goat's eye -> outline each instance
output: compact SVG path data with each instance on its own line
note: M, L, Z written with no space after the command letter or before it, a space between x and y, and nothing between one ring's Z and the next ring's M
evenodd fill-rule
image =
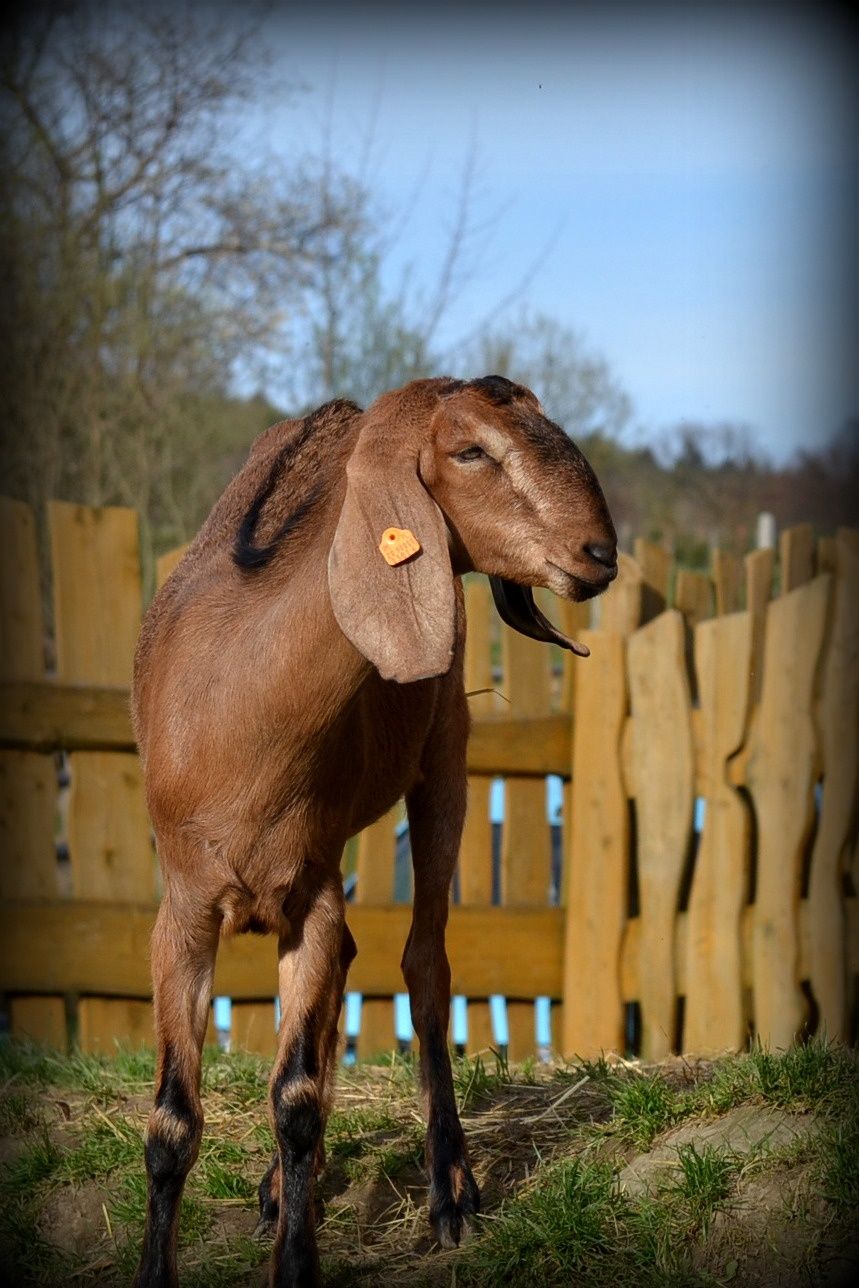
M472 462L486 457L486 454L482 448L476 445L472 445L454 454L455 458L462 462Z

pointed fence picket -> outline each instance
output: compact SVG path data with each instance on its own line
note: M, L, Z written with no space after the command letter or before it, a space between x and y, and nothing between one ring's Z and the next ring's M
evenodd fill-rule
M454 991L467 999L465 1050L478 1053L498 1044L488 999L506 996L510 1057L535 1051L535 998L553 999L552 1046L567 1056L636 1049L652 1059L679 1048L705 1053L741 1047L751 1035L784 1046L817 1019L831 1036L850 1038L859 972L856 840L859 690L859 533L845 530L818 542L806 524L744 560L715 551L709 573L674 569L666 550L639 539L609 592L590 606L542 602L562 627L590 645L591 657L582 660L524 639L497 622L486 581L468 577L466 679L473 725L468 758L470 796L448 934ZM90 1051L149 1039L151 1030L147 944L158 894L157 870L128 713L131 660L142 607L135 513L53 502L49 514L51 632L43 622L36 526L26 505L2 500L0 534L7 557L0 575L0 840L0 982L10 1029L62 1047L71 1037ZM398 965L411 914L404 898L406 849L400 806L359 836L349 919L360 949L348 986L364 995L358 1056L369 1057L396 1044L393 996L404 989ZM232 1041L268 1053L274 1048L275 945L244 936L222 946L215 990L232 998ZM565 781L560 832L547 816L546 778L553 773ZM494 778L503 779L503 820L489 817ZM181 551L159 560L159 580L169 575Z

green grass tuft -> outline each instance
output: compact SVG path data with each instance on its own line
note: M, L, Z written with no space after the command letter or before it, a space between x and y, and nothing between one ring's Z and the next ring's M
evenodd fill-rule
M733 1154L703 1144L700 1151L693 1142L677 1148L680 1174L674 1184L678 1197L686 1204L693 1225L706 1235L714 1215L723 1207L733 1191L740 1164Z
M684 1114L683 1102L658 1073L627 1080L617 1080L609 1086L614 1114L611 1125L623 1138L640 1149L648 1149L657 1135L675 1123Z

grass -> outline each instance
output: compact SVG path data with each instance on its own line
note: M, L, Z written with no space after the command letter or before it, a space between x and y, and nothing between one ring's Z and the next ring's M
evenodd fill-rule
M400 1281L417 1286L616 1284L703 1285L743 1281L749 1267L776 1255L753 1225L751 1196L770 1178L784 1210L771 1214L803 1239L804 1273L814 1282L815 1258L859 1213L859 1082L854 1054L816 1039L782 1054L759 1049L717 1062L668 1061L656 1068L612 1058L511 1068L502 1057L453 1060L454 1082L485 1207L472 1240L453 1253L435 1250L427 1227L422 1159L424 1129L414 1060L396 1054L377 1065L342 1070L326 1137L328 1168L319 1188L324 1206L319 1239L328 1282L344 1288ZM142 1136L155 1078L152 1052L119 1051L113 1059L78 1054L67 1058L8 1041L0 1043L0 1135L4 1148L0 1179L0 1241L3 1262L20 1284L120 1285L133 1276L145 1212ZM202 1079L207 1131L183 1201L180 1242L183 1286L245 1285L260 1275L271 1245L254 1237L257 1185L268 1164L272 1143L266 1108L269 1067L257 1057L207 1051ZM763 1146L743 1158L694 1133L743 1105L814 1121L818 1128L776 1151ZM654 1189L636 1193L621 1186L626 1163L665 1144L682 1123L685 1135ZM74 1214L84 1233L73 1247L68 1234Z

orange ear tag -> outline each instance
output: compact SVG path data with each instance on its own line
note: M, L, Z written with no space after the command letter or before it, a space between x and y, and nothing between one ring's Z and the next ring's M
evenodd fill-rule
M386 562L392 567L402 563L421 550L421 544L410 530L391 527L383 532L379 548Z

